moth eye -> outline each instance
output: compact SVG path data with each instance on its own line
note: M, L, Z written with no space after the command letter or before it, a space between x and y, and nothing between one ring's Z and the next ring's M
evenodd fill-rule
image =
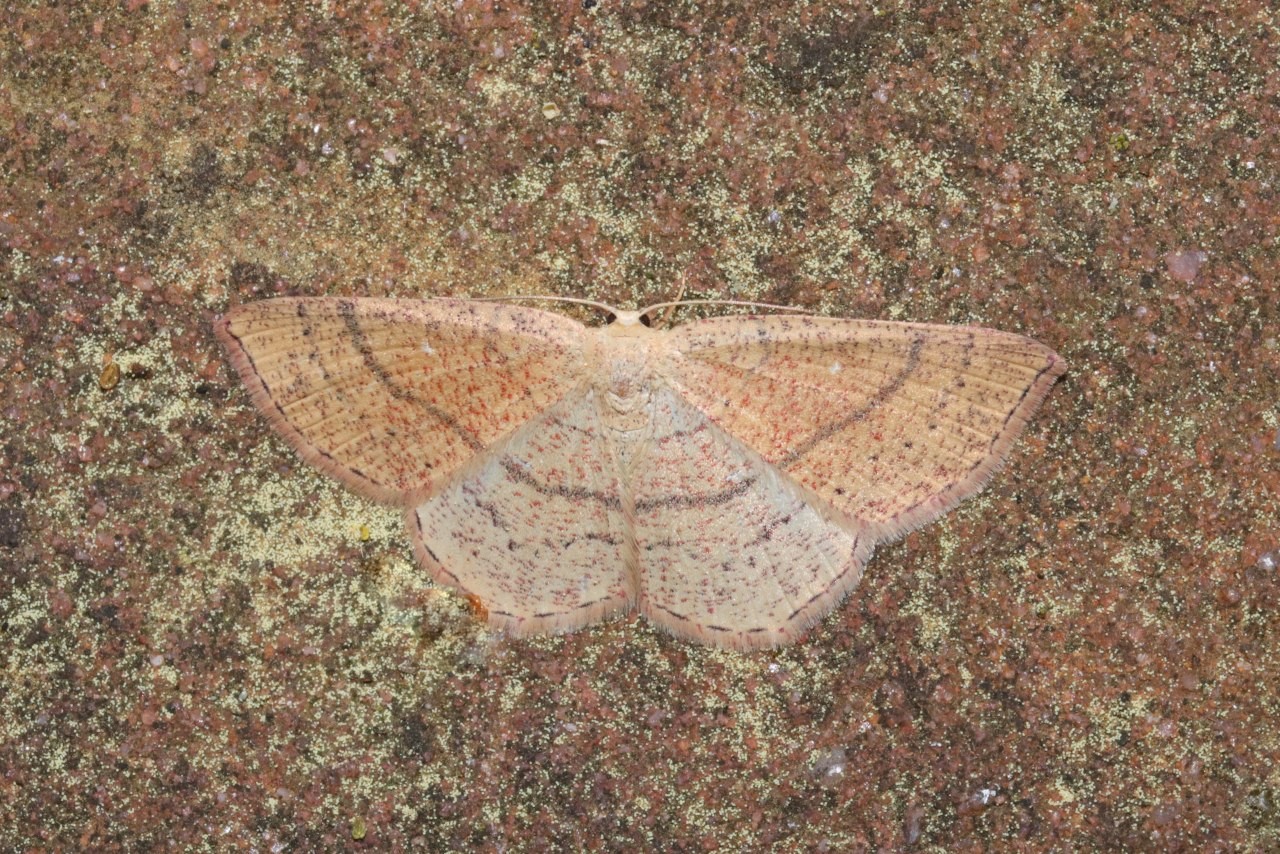
M612 312L608 312L606 324L612 324L618 319L616 314Z
M652 328L652 320L648 314L645 314L640 316L640 321L643 326L650 328Z

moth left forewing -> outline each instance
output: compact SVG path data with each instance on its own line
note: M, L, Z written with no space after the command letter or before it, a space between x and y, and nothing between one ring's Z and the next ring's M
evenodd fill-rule
M458 300L280 298L244 304L231 309L214 327L255 404L304 459L369 498L403 506L444 485L453 474L488 446L555 403L580 380L585 369L581 355L585 329L568 318L532 309Z
M702 320L671 332L670 383L707 417L826 503L832 512L852 524L873 526L880 540L895 537L938 516L979 489L1005 455L1027 419L1065 367L1061 358L1044 346L1021 336L982 328L811 317L777 316Z

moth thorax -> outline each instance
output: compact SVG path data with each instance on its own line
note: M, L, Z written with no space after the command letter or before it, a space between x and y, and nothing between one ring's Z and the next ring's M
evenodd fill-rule
M629 413L645 407L650 399L652 387L652 375L646 363L628 361L615 363L608 379L606 390L606 398L611 408L620 413Z
M611 342L602 383L602 397L606 407L609 420L614 427L625 430L638 429L648 420L654 382L649 348L645 342L632 339Z

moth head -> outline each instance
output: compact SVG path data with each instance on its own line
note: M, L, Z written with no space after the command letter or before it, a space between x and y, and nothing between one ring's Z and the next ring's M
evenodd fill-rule
M632 327L639 326L650 327L652 323L647 311L630 311L615 309L610 311L609 324L624 327Z

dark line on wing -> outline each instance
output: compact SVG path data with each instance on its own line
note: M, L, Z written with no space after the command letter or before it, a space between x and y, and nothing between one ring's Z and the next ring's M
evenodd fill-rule
M1045 367L1038 372L1032 382L1025 387L1017 401L1003 419L1001 428L988 444L987 451L969 466L962 477L949 483L947 489L953 488L977 469L990 462L995 444L1005 437L1010 422L1022 406L1030 392L1044 375L1053 369L1055 363L1052 359ZM894 519L907 515L934 498L939 494L935 492L918 501L912 505L893 515Z
M602 602L606 602L616 598L611 596L604 596L566 610L535 613L531 615L522 615L506 611L494 609L488 609L490 613L512 618L518 621L534 618L544 618L565 615L592 607Z
M460 492L478 509L488 514L492 525L497 530L505 532L509 530L502 517L495 502L483 500L481 494L468 489L467 484L463 484Z
M776 461L775 465L786 469L806 455L821 443L844 430L848 426L863 419L874 410L885 403L890 397L902 388L910 377L919 367L919 356L924 344L924 338L918 337L912 342L906 365L864 405L848 415L825 426L800 445L793 449Z
M652 438L655 442L665 442L674 439L682 439L690 436L694 436L706 430L707 426L704 422L691 429L680 429L659 435L655 433Z
M554 427L579 434L588 435L594 438L595 434L588 428L579 426L570 422L563 420L559 415L553 415L547 419L546 423L548 428Z
M1009 422L1019 410L1032 389L1038 384L1039 380L1055 366L1056 360L1051 359L1036 375L1032 382L1026 386L1019 397L1018 401L1006 415L999 433L992 440L987 453L1004 434Z
M816 601L827 594L834 587L850 572L861 565L852 559L857 553L858 545L860 541L860 534L855 534L853 546L850 550L850 560L845 570L833 578L828 585L788 615L787 620L790 621L812 605Z
M230 323L225 323L222 328L234 341L251 369L256 380L263 390L281 419L286 424L300 437L307 442L309 449L329 461L337 468L351 472L378 488L386 488L384 484L360 470L342 462L306 438L301 429L296 426L281 406L257 367L256 363L248 349L244 345L242 339L231 330ZM301 306L298 311L302 317Z
M697 495L677 494L654 498L638 499L634 502L636 511L648 511L659 507L668 508L699 508L723 505L748 492L756 482L756 476L741 481L733 487L720 492Z
M560 543L560 548L565 549L580 541L594 541L609 545L620 545L622 541L608 533L600 533L590 532L579 537L572 537Z
M797 502L790 510L775 517L761 526L756 538L749 545L754 546L772 539L773 534L779 527L790 524L796 514L801 513L806 505L802 502Z
M750 632L761 631L765 629L736 630L726 627L713 624L698 623L698 622L685 615L659 604L650 602L651 607L664 612L672 616L681 621L695 625L702 629L710 631L725 633L739 633L739 631L746 631Z
M422 526L420 513L415 510L413 514L414 521L417 532L417 538L430 558L433 560L443 573L447 575L460 587L462 586L459 578L447 568L444 564L432 550L428 544Z
M536 618L543 618L557 616L572 613L572 612L589 608L601 602L606 601L613 597L601 597L594 600L580 604L566 611L559 611L537 612L532 616Z
M694 621L685 615L659 604L650 602L651 606L668 614L680 620L692 623Z
M621 511L621 499L616 495L580 487L572 488L560 485L548 485L536 479L509 457L504 457L500 463L513 480L527 486L544 495L551 495L571 500L593 501L615 511Z
M967 468L961 476L949 482L944 490L932 493L895 514L890 518L897 519L913 512L924 504L956 486L982 466L989 464L992 458L994 446L1005 437L1011 420L1019 411L1030 392L1044 375L1054 369L1055 361L1051 359L1048 364L1037 373L1032 382L1025 386L1017 401L1004 417L999 431L991 438L985 452Z
M339 300L338 311L353 339L353 345L362 358L366 368L373 374L393 398L413 404L449 428L473 451L483 450L485 446L473 433L462 425L455 416L420 398L410 390L396 383L392 376L378 360L355 313L355 304L349 300Z

